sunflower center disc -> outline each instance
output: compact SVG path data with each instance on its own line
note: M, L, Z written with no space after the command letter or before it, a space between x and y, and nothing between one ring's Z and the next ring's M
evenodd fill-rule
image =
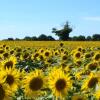
M93 78L89 81L88 86L90 88L91 88L95 86L98 81L97 78Z
M41 89L41 88L43 85L43 80L39 78L35 78L30 81L30 85L29 86L31 90L36 91L40 89Z
M13 67L13 62L11 61L5 63L5 69L7 67L8 68L12 67L11 68Z
M56 89L59 91L63 90L66 86L66 83L64 79L59 79L56 83Z
M10 85L12 85L14 81L14 77L12 75L8 75L6 79L6 82Z

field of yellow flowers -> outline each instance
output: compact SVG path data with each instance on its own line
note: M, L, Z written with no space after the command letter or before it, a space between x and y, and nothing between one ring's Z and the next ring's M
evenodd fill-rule
M51 41L53 42L47 41L33 41L35 42L29 41L3 41L1 42L0 43L0 100L100 100L100 42L91 42L93 41L87 42L72 42Z

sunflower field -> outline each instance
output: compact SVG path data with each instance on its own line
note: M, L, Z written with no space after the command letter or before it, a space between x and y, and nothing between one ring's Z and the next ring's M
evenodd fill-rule
M27 41L23 42L5 41L7 42L0 42L0 100L100 100L100 42L63 42L59 41L53 42L48 41L46 42L31 42Z

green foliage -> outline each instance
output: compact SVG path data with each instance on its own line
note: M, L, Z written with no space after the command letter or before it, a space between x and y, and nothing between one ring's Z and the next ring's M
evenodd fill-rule
M69 39L69 33L72 32L72 28L70 26L68 22L66 22L66 23L61 30L58 30L55 28L52 29L52 33L55 33L59 38L59 40L64 40L64 41Z

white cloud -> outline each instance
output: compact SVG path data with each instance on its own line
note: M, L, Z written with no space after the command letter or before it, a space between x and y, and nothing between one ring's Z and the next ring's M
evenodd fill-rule
M100 16L97 16L93 17L83 17L84 20L93 21L100 21Z

